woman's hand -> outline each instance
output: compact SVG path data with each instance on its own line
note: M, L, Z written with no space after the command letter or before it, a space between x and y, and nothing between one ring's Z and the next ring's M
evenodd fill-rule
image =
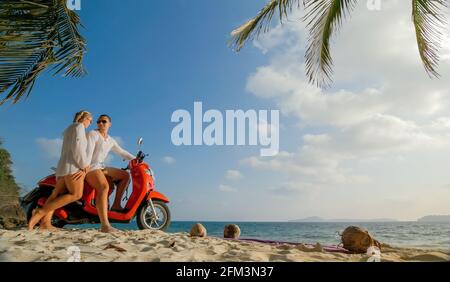
M79 171L73 174L72 176L73 180L77 181L78 180L86 175L86 172L83 170L79 170Z

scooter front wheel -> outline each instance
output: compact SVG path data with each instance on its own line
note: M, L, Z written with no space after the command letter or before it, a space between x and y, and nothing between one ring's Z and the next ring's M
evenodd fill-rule
M150 203L143 205L138 209L137 216L137 224L140 230L146 229L159 230L164 231L169 227L171 218L170 211L168 207L165 203L161 201L156 200L152 201L154 209L154 211Z

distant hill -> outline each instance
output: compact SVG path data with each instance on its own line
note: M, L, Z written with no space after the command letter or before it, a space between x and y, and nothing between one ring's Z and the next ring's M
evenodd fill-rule
M326 221L323 218L315 216L311 216L313 217L302 218L304 219L289 220L289 222L321 222Z
M317 216L313 216L311 217L307 217L302 219L290 220L288 221L291 222L394 222L398 220L394 219L386 218L364 219L325 219Z
M418 219L417 221L422 222L450 222L450 215L429 215Z

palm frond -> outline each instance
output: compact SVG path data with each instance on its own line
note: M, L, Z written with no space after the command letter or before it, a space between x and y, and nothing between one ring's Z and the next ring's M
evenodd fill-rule
M332 36L340 27L343 21L348 15L354 7L358 0L305 0L305 4L306 14L304 18L310 31L309 44L306 53L306 74L310 82L320 86L327 86L332 82L333 62L330 50L330 41Z
M85 75L86 71L82 63L84 55L86 51L86 41L81 35L78 28L81 24L79 16L73 11L68 9L66 5L59 5L57 8L58 21L57 19L56 27L58 32L59 48L55 53L57 63L54 68L56 74L57 74L65 70L64 76L68 76L79 77Z
M430 76L438 77L439 75L436 69L439 61L439 52L442 36L441 30L446 22L446 20L441 11L447 4L445 0L412 0L412 18L414 23L419 53L425 69Z
M9 0L1 0L0 5L0 95L5 94L0 101L0 105L8 101L17 102L23 97L30 95L36 80L41 73L53 65L57 68L55 74L65 70L65 75L76 76L84 75L84 69L82 65L82 59L85 52L85 40L78 34L79 18L66 8L66 0L35 0L31 1Z
M246 42L259 36L261 32L267 32L270 28L272 19L278 9L279 19L281 23L288 16L288 12L292 11L295 4L299 8L301 0L270 0L260 12L256 16L245 23L231 32L231 38L230 43L236 51L240 51L246 43Z

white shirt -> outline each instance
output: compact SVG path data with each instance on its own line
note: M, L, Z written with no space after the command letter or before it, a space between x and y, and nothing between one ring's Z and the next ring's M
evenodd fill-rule
M56 176L60 177L73 174L80 170L85 168L90 165L91 159L91 155L87 151L88 142L87 141L85 127L80 123L74 123L64 130L63 137L63 141L60 159L59 160L56 171Z
M116 140L108 135L105 139L98 130L91 130L87 135L89 145L88 154L91 153L92 157L90 168L92 170L105 168L105 161L109 152L111 150L126 160L130 160L135 159L135 156L120 147L116 141Z

